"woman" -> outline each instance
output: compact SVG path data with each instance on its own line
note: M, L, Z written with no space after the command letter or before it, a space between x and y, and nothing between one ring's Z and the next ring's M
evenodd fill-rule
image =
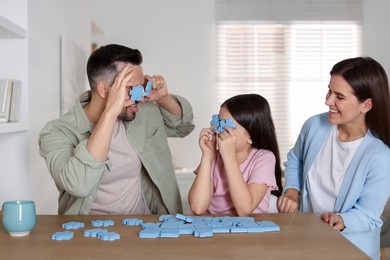
M278 210L283 213L298 211L298 200L300 195L299 209L303 212L313 212L321 217L321 219L337 230L373 259L379 259L379 253L380 231L382 224L380 217L390 193L390 99L388 79L382 66L376 61L368 57L359 57L344 60L334 65L330 73L331 77L325 103L329 108L329 112L311 117L304 124L295 145L288 154L285 173L286 180L285 189L285 194L278 199Z

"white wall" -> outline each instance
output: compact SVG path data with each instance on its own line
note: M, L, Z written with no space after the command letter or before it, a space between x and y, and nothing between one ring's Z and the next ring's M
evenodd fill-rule
M28 162L29 158L28 145L28 133L24 131L22 132L13 132L0 134L0 163L1 167L0 172L0 204L4 201L18 199L28 199L31 193L30 186L30 180ZM28 82L28 64L27 60L28 52L27 38L14 38L6 39L0 38L0 78L5 79L16 79L21 80L22 86L26 86ZM23 31L27 29L27 0L14 1L12 0L2 0L0 3L0 16L12 23ZM24 89L21 100L21 105L24 109L21 109L20 117L21 121L27 122L28 89Z
M44 162L43 158L39 155L38 136L40 131L48 121L59 117L60 111L60 37L64 36L85 49L89 56L91 39L90 28L90 1L68 0L35 0L29 1L28 12L28 21L29 59L29 92L30 96L29 107L29 118L30 126L29 133L30 173L31 179L32 197L36 202L37 211L42 214L45 213L49 214L57 212L57 202L58 192Z
M390 31L388 26L390 23L390 18L389 14L390 6L390 1L386 0L365 0L364 5L364 18L363 41L363 55L370 56L375 59L383 65L387 73L388 77L390 77Z
M143 67L146 74L160 74L164 76L168 84L169 92L184 96L191 102L194 112L196 128L190 135L184 138L173 138L169 139L174 162L176 167L186 167L195 168L200 158L200 150L197 144L198 135L202 127L208 127L211 119L211 114L218 112L211 109L213 97L212 93L214 84L214 63L213 59L214 45L214 1L208 0L148 0L138 1L116 0L109 1L105 0L94 0L92 7L92 18L105 35L97 35L92 38L99 46L110 43L116 43L139 49L144 57Z
M60 36L64 35L87 50L90 43L90 17L94 20L104 32L103 36L94 36L93 40L100 44L104 44L113 42L139 48L144 55L144 68L146 73L164 75L169 85L170 91L187 97L193 105L197 127L189 137L170 142L176 166L195 167L200 157L197 139L200 128L208 126L210 120L209 116L213 113L211 105L214 80L214 1L210 0L145 0L141 1L119 0L82 0L30 0L28 6L28 74L29 99L27 103L29 107L29 131L24 134L4 134L0 136L0 160L1 166L0 201L30 197L36 201L38 214L56 213L58 193L43 160L40 156L37 142L39 132L46 122L59 116L60 70ZM366 0L364 18L364 54L372 56L382 62L390 75L390 53L388 49L390 42L386 27L390 22L390 16L385 13L390 8L388 0ZM22 8L13 15L18 18L21 12L21 27L26 19L26 11ZM26 61L19 62L17 56L12 66L23 65ZM5 0L0 2L0 15L3 9L1 5ZM15 1L7 0L8 4ZM20 179L21 185L17 184Z

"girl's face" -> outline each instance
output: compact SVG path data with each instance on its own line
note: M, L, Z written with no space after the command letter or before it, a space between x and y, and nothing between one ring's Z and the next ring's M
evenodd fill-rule
M365 101L360 103L357 98L354 94L353 88L346 82L342 76L336 75L332 75L330 81L329 86L329 90L326 96L326 100L325 104L329 107L328 119L329 123L337 125L348 125L352 126L357 127L365 126L365 113L369 111L371 107L371 102L370 98Z
M219 112L219 116L220 120L231 119L234 123L235 127L234 128L234 132L236 136L236 151L242 151L247 149L251 147L252 141L250 136L247 130L236 121L232 116L226 107L221 107Z

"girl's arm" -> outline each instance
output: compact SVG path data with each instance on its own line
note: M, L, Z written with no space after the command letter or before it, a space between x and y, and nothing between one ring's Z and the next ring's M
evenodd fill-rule
M247 184L244 180L239 166L239 162L236 156L240 156L241 161L246 159L252 148L248 145L248 150L241 155L237 155L236 150L236 136L234 130L226 126L224 135L220 135L218 142L221 155L224 165L228 182L230 194L235 210L239 216L246 216L252 213L260 203L268 190L268 186L264 184L253 183ZM275 165L273 164L273 170Z
M199 140L199 144L202 151L202 155L200 164L195 172L196 176L194 181L190 189L188 196L189 203L191 211L196 215L200 215L205 214L210 205L213 192L213 186L211 178L211 165L216 153L215 136L212 132L210 127L206 129L202 129Z
M264 184L259 184L253 183L247 184L245 183L238 165L232 166L236 163L232 160L227 160L225 163L225 167L227 175L231 198L236 211L239 216L246 216L252 213L258 206L264 197L268 190L268 186Z

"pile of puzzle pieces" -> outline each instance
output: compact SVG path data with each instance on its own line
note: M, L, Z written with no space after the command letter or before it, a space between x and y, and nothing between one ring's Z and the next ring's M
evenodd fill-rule
M271 221L263 221L255 222L253 217L221 217L199 216L193 216L189 217L179 214L175 216L171 215L163 215L158 218L163 222L152 223L138 223L141 225L142 229L139 234L139 238L153 238L164 237L177 238L181 235L187 234L202 238L207 237L211 237L216 233L231 233L279 231L280 227Z
M161 222L148 222L144 223L142 219L132 218L126 218L122 220L122 225L133 226L141 226L141 230L139 233L139 238L177 238L181 235L191 235L202 238L211 237L216 233L247 233L260 232L279 231L280 227L271 221L260 221L256 222L253 217L232 217L226 216L222 217L200 216L187 216L180 214L175 215L161 215L158 220ZM103 229L92 229L84 230L84 237L94 237L108 241L112 241L120 238L120 234ZM69 231L57 232L52 235L52 240L68 240L73 238L73 232ZM110 220L95 220L90 223L95 227L105 227L114 225L114 221ZM77 229L85 227L83 222L69 222L62 224L62 228L67 229Z

